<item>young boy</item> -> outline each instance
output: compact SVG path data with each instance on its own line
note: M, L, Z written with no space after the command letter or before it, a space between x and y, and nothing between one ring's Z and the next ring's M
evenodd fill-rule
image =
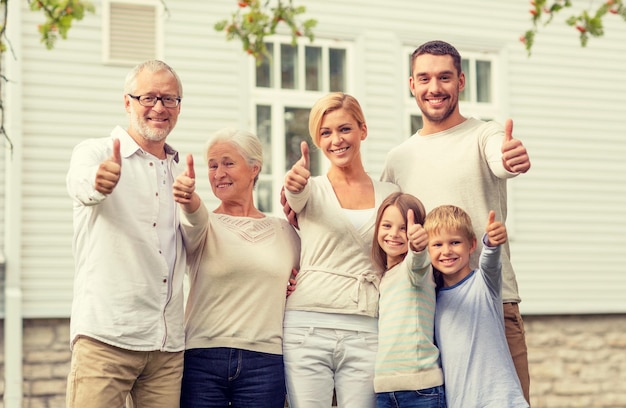
M436 207L427 215L424 226L429 238L428 248L433 268L439 271L442 283L437 295L435 319L435 338L441 354L448 407L529 407L524 397L508 347L505 334L501 293L502 283L500 255L500 246L507 241L506 227L500 222L496 222L494 210L489 213L486 232L482 239L483 244L478 269L472 270L469 265L470 256L476 248L476 238L469 215L459 207L447 205Z

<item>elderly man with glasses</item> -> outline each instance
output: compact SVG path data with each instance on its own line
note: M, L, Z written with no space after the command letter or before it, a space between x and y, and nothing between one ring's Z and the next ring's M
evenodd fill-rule
M127 76L124 89L124 105L129 117L128 129L117 126L109 137L82 141L74 149L67 178L67 187L74 208L74 231L73 248L76 268L70 330L72 357L67 389L67 407L92 408L122 407L130 394L137 407L170 408L179 406L184 344L183 317L183 280L186 264L179 217L172 193L173 181L184 169L177 153L165 140L177 123L182 95L182 84L174 70L162 61L151 60L136 66Z

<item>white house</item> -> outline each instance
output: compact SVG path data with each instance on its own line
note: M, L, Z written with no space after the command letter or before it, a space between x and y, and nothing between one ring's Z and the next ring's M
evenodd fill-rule
M228 16L238 7L235 0L166 0L167 11L159 0L93 0L97 12L74 24L67 41L59 41L51 52L39 42L37 27L42 16L29 11L27 2L10 1L7 35L14 51L3 54L2 67L9 82L1 83L7 139L0 140L5 152L0 157L0 268L4 293L0 293L0 312L5 321L5 401L17 401L21 392L22 322L28 319L69 318L74 267L71 250L72 212L64 182L72 147L85 138L107 136L115 125L128 124L122 102L124 77L131 67L145 59L161 58L177 70L185 87L179 124L168 140L183 154L194 153L199 175L207 174L200 155L206 138L224 125L246 128L258 134L266 145L266 162L256 195L264 211L282 214L277 195L286 169L293 164L292 145L307 136L307 110L320 96L337 89L356 96L364 108L370 134L363 145L365 166L374 177L380 176L386 153L419 128L420 113L408 89L409 55L420 43L438 38L454 44L464 57L468 86L460 106L463 114L502 122L510 116L514 121L514 136L522 140L531 154L532 170L510 182L509 228L513 261L522 295L521 311L527 316L554 315L626 314L626 80L626 24L617 16L607 16L605 36L581 48L576 31L562 23L569 11L539 32L530 58L518 37L532 25L526 1L476 0L427 1L423 0L293 0L307 7L306 17L318 20L313 44L304 38L294 49L286 35L268 38L273 63L257 67L238 42L230 42L212 28L215 22ZM208 202L214 201L207 181L200 176L198 189ZM324 171L323 160L313 160L319 171Z

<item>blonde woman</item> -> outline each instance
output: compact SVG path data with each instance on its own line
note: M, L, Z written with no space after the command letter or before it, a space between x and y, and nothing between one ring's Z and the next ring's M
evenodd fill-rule
M376 404L373 381L378 331L378 287L382 271L374 266L370 257L377 208L384 198L398 189L394 184L374 180L366 172L362 162L360 146L367 136L367 128L361 107L354 97L341 93L332 93L318 100L312 108L309 121L309 132L315 144L330 162L330 167L326 175L311 177L309 169L309 147L304 141L301 146L302 155L285 177L285 191L288 204L297 215L302 245L297 287L294 293L288 298L284 324L284 349L285 370L289 403L291 408L328 408L335 388L338 406L346 408L373 408Z

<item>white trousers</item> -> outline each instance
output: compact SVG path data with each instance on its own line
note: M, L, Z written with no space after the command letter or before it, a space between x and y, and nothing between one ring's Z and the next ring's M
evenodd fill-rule
M311 328L284 328L283 351L289 408L330 408L332 403L333 387L336 392L338 406L344 408L375 408L376 400L373 384L374 371L378 340L376 333L309 327Z

